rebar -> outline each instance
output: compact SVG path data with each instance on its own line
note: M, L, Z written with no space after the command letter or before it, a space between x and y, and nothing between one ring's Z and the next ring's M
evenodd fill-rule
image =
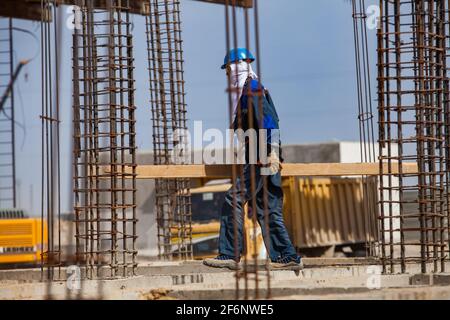
M16 208L16 195L15 138L15 105L14 86L12 86L9 95L5 98L7 99L0 111L0 208ZM3 96L12 80L14 69L13 18L0 18L0 96Z
M236 299L261 299L261 286L266 289L265 298L271 298L270 281L270 261L268 255L262 264L256 251L258 230L257 211L258 206L262 206L263 214L263 222L259 227L270 235L269 222L268 197L268 176L261 176L262 186L260 191L262 195L261 199L256 199L256 189L260 186L256 186L257 164L247 163L249 174L249 181L246 181L244 165L233 158L232 173L232 190L233 200L232 204L234 241L234 255L241 258L242 270L237 270L235 276ZM263 117L259 116L259 121L254 121L256 112L263 115L263 97L266 91L261 85L261 74L259 30L258 1L253 1L253 29L250 23L250 9L244 7L242 17L242 29L238 28L239 22L236 0L226 0L225 5L226 37L226 52L243 45L250 50L254 48L257 58L257 69L259 73L259 88L252 90L249 85L246 93L248 97L248 116L244 117L242 107L239 102L235 112L232 100L232 94L240 88L233 88L232 84L237 79L232 79L229 73L227 77L227 90L229 107L228 111L230 126L235 122L238 129L246 128L253 129L264 128ZM245 235L242 244L238 243L239 225L240 220L242 224L242 235L251 234L250 239L253 243L248 243ZM251 230L246 230L245 222L248 210L251 210ZM270 248L269 235L265 244L266 248ZM253 105L253 97L257 97L258 105ZM249 256L248 251L251 244L254 248ZM250 200L245 199L247 193L252 195ZM229 149L235 150L232 141ZM245 117L248 123L244 123ZM242 203L238 203L238 197ZM248 206L246 211L244 205Z
M371 73L369 47L369 38L367 28L367 16L365 12L366 6L365 0L352 0L353 31L354 35L355 57L357 88L357 97L360 144L360 155L362 163L376 162L374 123L374 118L372 100ZM376 178L369 176L362 176L362 190L364 210L362 217L364 224L366 248L366 256L373 257L377 255L377 240L378 235L377 220L378 213L372 203L376 203L378 200L375 194L370 190Z
M153 160L155 165L184 164L185 155L188 151L185 140L182 133L187 129L183 63L184 65L182 45L180 13L180 2L176 0L148 0L146 4L146 25L149 77L153 131ZM156 199L157 232L158 241L159 257L163 259L180 259L187 260L193 258L191 200L189 179L156 179L155 183Z
M86 267L86 277L91 278L98 277L105 278L126 277L134 274L137 266L136 231L136 163L134 81L134 65L129 0L107 0L105 8L93 7L92 1L80 0L77 4L81 14L81 28L74 31L73 40L73 77L74 167L74 200L76 249L78 263Z
M61 215L60 152L60 119L59 96L59 68L57 63L59 47L58 36L59 31L55 23L47 19L51 16L53 21L57 21L56 1L48 0L41 0L41 6L42 16L40 25L41 29L41 103L42 107L41 114L41 122L42 126L41 135L41 218L42 224L40 245L46 244L42 251L41 262L42 279L49 280L60 279L62 262L61 257ZM47 234L44 227L46 223Z
M408 262L420 262L422 272L445 272L445 262L448 258L448 171L446 167L448 163L448 106L448 86L446 52L448 7L446 1L440 0L389 1L381 0L380 7L382 12L378 37L378 92L380 160L380 217L381 258L384 272L396 272L396 265L400 264L400 272L405 273ZM402 163L417 162L418 173L407 174L402 171ZM399 169L399 175L390 173L396 165ZM383 171L382 163L387 163L389 170Z

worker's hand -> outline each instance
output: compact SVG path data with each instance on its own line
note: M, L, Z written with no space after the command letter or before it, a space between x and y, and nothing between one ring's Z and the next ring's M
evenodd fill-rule
M274 175L278 173L281 169L281 165L278 153L273 150L272 150L268 158L268 164L261 169L261 174L264 175Z

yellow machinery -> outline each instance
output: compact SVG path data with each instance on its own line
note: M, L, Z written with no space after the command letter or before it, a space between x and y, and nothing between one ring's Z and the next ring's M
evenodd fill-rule
M294 246L304 252L310 249L325 248L332 248L331 255L335 247L348 246L356 250L365 250L366 243L377 240L377 179L373 177L365 180L358 178L313 178L291 177L283 179L284 201L283 211L286 225Z
M42 236L42 224L40 219L27 218L17 214L17 210L2 210L0 213L0 264L19 264L23 263L30 264L40 263L42 250L45 246L45 239L47 239L47 234L46 227L44 224L44 233ZM44 245L42 242L42 237L44 240Z
M313 178L292 177L283 179L284 203L283 212L287 228L294 246L303 253L307 251L313 255L331 254L322 250L347 245L364 248L367 241L373 241L377 235L376 219L377 201L377 184L376 179L368 179L364 184L362 179L356 178ZM229 182L192 189L192 207L193 223L192 227L194 250L194 258L199 259L217 254L218 236L220 227L218 220L225 193L231 186ZM261 257L264 253L264 247L261 232L258 224L254 230L252 220L246 216L245 224L246 232L247 254L248 258L253 254L257 254ZM364 195L371 194L364 202ZM255 249L254 242L255 236L257 245Z

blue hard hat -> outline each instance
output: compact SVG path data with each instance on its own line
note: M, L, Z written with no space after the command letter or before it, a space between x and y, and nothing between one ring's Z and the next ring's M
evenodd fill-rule
M225 69L228 64L233 62L237 62L241 60L250 60L250 62L254 62L255 58L249 50L245 48L236 48L236 49L229 50L231 51L225 56L224 61L224 63L221 68L221 69Z

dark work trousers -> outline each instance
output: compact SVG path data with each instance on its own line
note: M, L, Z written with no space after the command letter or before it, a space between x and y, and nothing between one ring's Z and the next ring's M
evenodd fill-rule
M270 244L269 254L272 261L276 261L279 257L297 257L296 251L291 242L286 228L284 222L282 211L283 201L283 193L281 185L281 175L269 177L267 179L267 200L269 223L269 235L267 234L265 225L264 198L263 178L260 174L260 168L255 165L255 191L253 196L251 192L251 174L250 165L246 164L244 167L244 189L242 189L241 177L237 176L235 188L231 187L227 192L222 210L220 222L219 250L219 254L235 257L234 243L235 239L233 216L233 205L235 202L236 208L235 215L237 227L238 252L241 256L243 248L243 207L247 201L251 206L253 197L256 197L256 210L252 207L252 213L257 215L257 219L261 227L262 233L266 247ZM272 180L280 181L275 184Z

